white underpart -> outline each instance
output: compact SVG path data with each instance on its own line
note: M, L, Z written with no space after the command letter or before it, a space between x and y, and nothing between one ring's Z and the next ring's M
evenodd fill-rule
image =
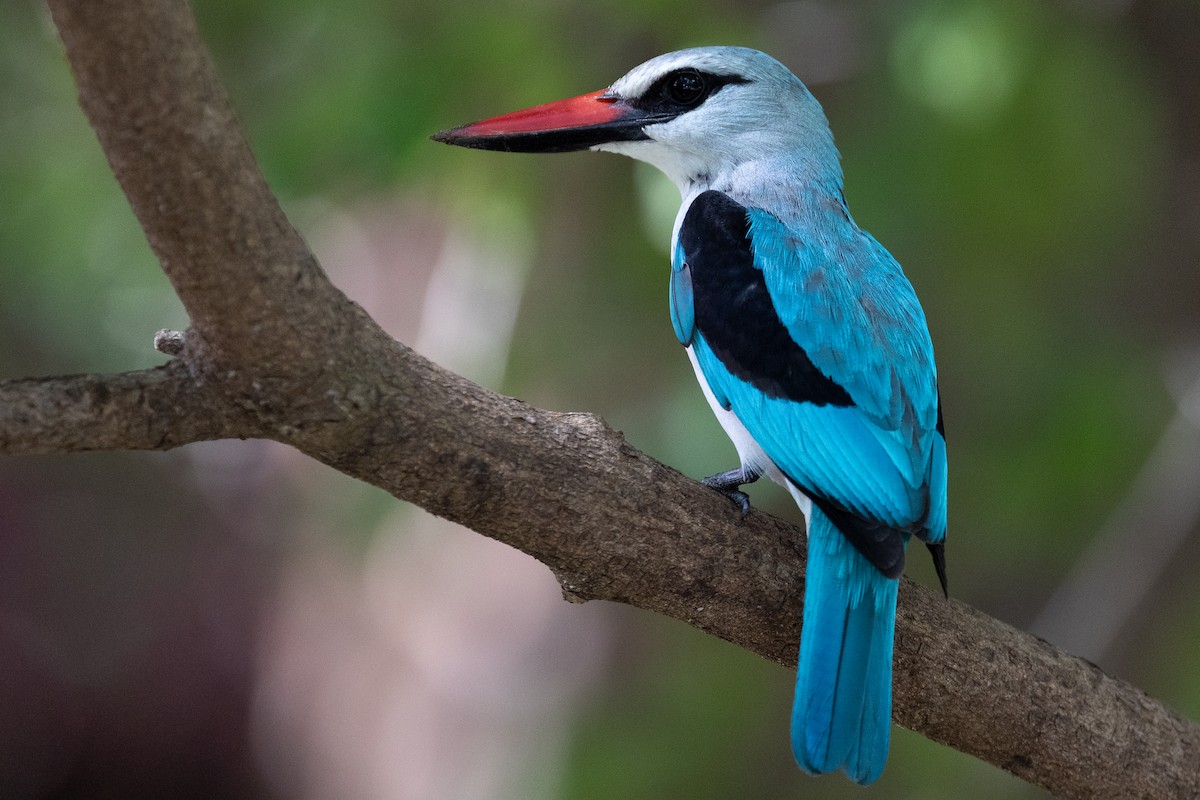
M686 351L704 395L718 421L734 445L744 470L759 472L788 489L803 514L807 523L810 518L811 508L811 500L790 481L783 474L768 456L732 410L724 408L716 399L694 353L693 347L689 345Z

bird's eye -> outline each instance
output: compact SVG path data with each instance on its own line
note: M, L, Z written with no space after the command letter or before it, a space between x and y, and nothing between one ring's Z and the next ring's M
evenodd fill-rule
M668 79L663 88L666 96L671 102L684 106L694 106L705 98L707 87L704 77L696 70L687 69L680 71Z

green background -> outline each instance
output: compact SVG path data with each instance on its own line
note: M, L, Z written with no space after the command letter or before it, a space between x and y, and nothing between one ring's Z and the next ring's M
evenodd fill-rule
M902 263L924 303L937 352L951 465L949 564L952 595L1020 628L1029 626L1123 500L1174 416L1187 411L1200 315L1200 98L1186 78L1198 59L1196 3L882 2L827 3L529 0L470 3L199 0L198 22L270 183L335 280L398 337L489 386L548 409L596 411L648 453L696 477L733 467L735 454L711 416L671 331L666 307L667 245L678 195L649 169L612 155L512 156L447 148L427 135L465 121L603 87L646 58L678 47L723 43L764 48L795 69L825 106L842 154L850 210ZM785 734L792 678L786 670L674 622L624 608L561 605L547 570L532 568L555 624L518 607L463 641L526 642L515 661L455 679L456 657L433 662L458 702L431 727L369 680L346 693L325 678L363 652L392 653L413 637L371 632L394 616L437 628L485 578L492 551L389 498L271 443L195 445L177 452L4 459L0 470L0 797L521 797L608 798L858 797L861 790L841 778L808 779L792 766ZM150 343L157 328L185 328L186 318L143 239L82 114L49 14L34 4L9 4L0 31L0 377L135 369L163 362ZM1191 537L1140 584L1103 589L1138 597L1131 619L1093 659L1194 719L1200 715L1198 541ZM1005 772L895 728L890 762L872 797L1041 797ZM1135 502L1127 536L1132 567L1157 542L1153 520L1178 509L1183 533L1194 533L1199 471L1166 500ZM388 547L438 549L443 541L476 554L469 570L452 557L433 590L400 592ZM353 721L388 708L421 746L405 748ZM286 682L290 653L328 652L302 681ZM755 486L754 503L797 520L783 491ZM495 729L470 715L499 695L514 707ZM371 656L382 686L412 663ZM492 673L524 682L473 702ZM914 553L909 576L934 581L923 553ZM416 762L436 764L424 789L411 781ZM588 643L564 655L563 636Z

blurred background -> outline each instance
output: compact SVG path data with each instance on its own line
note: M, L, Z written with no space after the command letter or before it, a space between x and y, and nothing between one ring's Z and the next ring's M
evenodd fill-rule
M763 48L794 68L825 105L844 159L847 199L858 221L896 254L923 299L937 350L951 459L950 579L953 596L1099 663L1194 719L1200 716L1200 590L1200 10L1191 0L749 2L661 0L499 0L486 4L381 0L196 0L201 28L271 184L335 281L403 342L490 387L551 409L596 411L647 452L697 478L734 466L734 452L708 411L670 327L666 305L668 239L679 197L658 174L614 155L510 156L443 148L425 137L457 123L605 86L642 60L677 47L721 43ZM0 798L860 798L844 778L807 779L792 765L787 739L792 673L679 623L613 604L564 604L548 570L517 552L434 518L271 442L215 442L163 454L99 454L0 460ZM185 328L187 319L152 257L84 119L49 15L35 3L7 3L0 43L0 377L137 369L162 362L150 343L157 328ZM1043 797L1006 773L896 728L892 756L873 798ZM793 520L799 516L781 490L755 485L753 502ZM933 572L918 553L908 574L929 583Z

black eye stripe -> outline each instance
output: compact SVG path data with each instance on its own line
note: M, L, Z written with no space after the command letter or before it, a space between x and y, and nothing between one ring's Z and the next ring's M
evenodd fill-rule
M682 68L663 75L648 87L640 97L630 100L629 104L641 110L658 115L677 115L697 107L726 85L748 83L747 79L737 75L720 75L691 68Z

